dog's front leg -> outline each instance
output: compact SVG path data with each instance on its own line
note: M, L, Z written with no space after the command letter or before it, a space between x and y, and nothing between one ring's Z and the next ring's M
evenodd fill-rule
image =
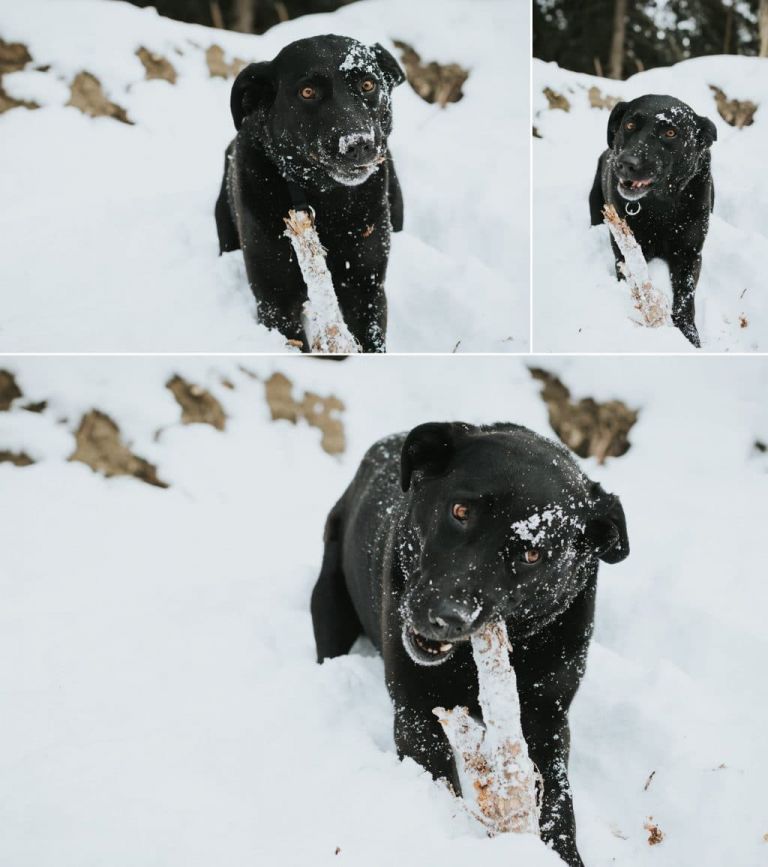
M702 260L700 251L693 249L685 249L671 254L669 261L670 273L673 292L673 307L672 318L674 324L695 347L700 348L701 344L699 336L695 323L695 293L699 278Z
M435 716L430 708L402 703L395 699L395 742L399 758L410 757L430 773L435 780L443 780L450 785L456 795L460 795L460 787L452 751Z
M542 839L552 847L570 867L584 867L576 843L576 829L570 785L567 774L570 734L565 715L553 704L548 710L540 709L533 715L525 710L522 718L524 731L530 755L542 775L543 783L543 798L540 825Z

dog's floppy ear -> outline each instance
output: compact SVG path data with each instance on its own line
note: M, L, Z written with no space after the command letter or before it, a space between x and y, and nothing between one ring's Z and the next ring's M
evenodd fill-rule
M627 102L618 102L613 108L609 117L607 129L607 139L608 147L612 149L616 133L621 123L628 104Z
M239 130L245 117L255 109L259 103L271 98L274 92L271 71L271 62L266 61L248 65L238 75L233 85L230 100L230 105L235 128Z
M618 563L629 555L629 542L623 508L618 497L605 491L599 483L594 483L591 490L593 502L592 514L588 520L585 532L586 539L592 550L602 561L609 563Z
M706 147L710 147L717 139L717 129L714 123L707 117L697 115L697 120L699 125L698 136L700 142Z
M397 61L389 51L384 48L381 44L377 43L370 47L376 58L378 64L388 83L391 88L401 84L405 79L405 74Z
M458 423L425 423L412 429L404 442L401 454L401 486L403 491L407 491L410 487L412 475L415 471L421 471L428 475L440 475L447 468L455 449L457 438L469 429L469 425Z

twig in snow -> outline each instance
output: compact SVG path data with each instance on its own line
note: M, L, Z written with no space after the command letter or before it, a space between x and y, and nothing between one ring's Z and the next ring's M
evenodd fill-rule
M305 327L312 352L345 354L360 352L360 347L343 320L325 257L325 251L319 239L312 216L306 211L289 210L289 216L284 219L287 228L284 234L291 240L307 288L308 300L304 305Z
M652 327L658 327L671 321L668 301L651 283L646 262L641 249L626 221L620 218L613 205L606 205L603 209L604 221L608 226L624 260L619 266L629 286L635 305L641 316L640 324Z
M537 783L541 779L529 756L520 721L520 707L515 675L509 660L509 643L504 622L491 624L471 639L474 658L478 670L479 700L485 726L479 723L469 715L467 708L459 707L448 710L440 707L433 709L453 750L466 807L486 828L491 835L507 832L539 833L540 805L537 798Z

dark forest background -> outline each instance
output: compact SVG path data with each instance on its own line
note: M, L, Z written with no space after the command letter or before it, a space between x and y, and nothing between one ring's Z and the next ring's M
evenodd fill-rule
M571 70L620 79L649 68L669 65L694 57L717 54L768 55L768 0L533 0L533 55Z
M129 0L135 5L143 7L154 6L161 15L183 21L250 33L262 33L276 24L289 19L312 13L330 12L355 0Z

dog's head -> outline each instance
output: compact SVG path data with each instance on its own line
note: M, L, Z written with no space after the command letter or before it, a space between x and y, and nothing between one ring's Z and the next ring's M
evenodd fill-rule
M407 522L413 535L401 559L412 559L401 603L403 644L414 662L434 666L450 658L456 646L493 619L504 618L518 635L536 632L566 609L585 585L599 559L612 563L624 559L630 550L621 502L584 476L566 449L522 427L509 425L498 431L459 423L427 423L412 430L404 442L401 459L401 488L409 492Z
M712 121L695 113L687 104L670 96L646 95L629 102L620 102L613 108L608 123L608 145L611 150L609 162L616 180L619 195L628 200L638 200L649 194L673 195L682 189L698 171L702 161L717 137L717 129Z
M394 57L380 45L367 46L351 38L327 35L299 40L288 45L271 61L251 64L240 72L232 87L231 108L236 129L260 143L285 177L298 183L323 188L336 184L355 186L367 180L385 159L388 136L392 128L391 90L404 80L404 74Z

